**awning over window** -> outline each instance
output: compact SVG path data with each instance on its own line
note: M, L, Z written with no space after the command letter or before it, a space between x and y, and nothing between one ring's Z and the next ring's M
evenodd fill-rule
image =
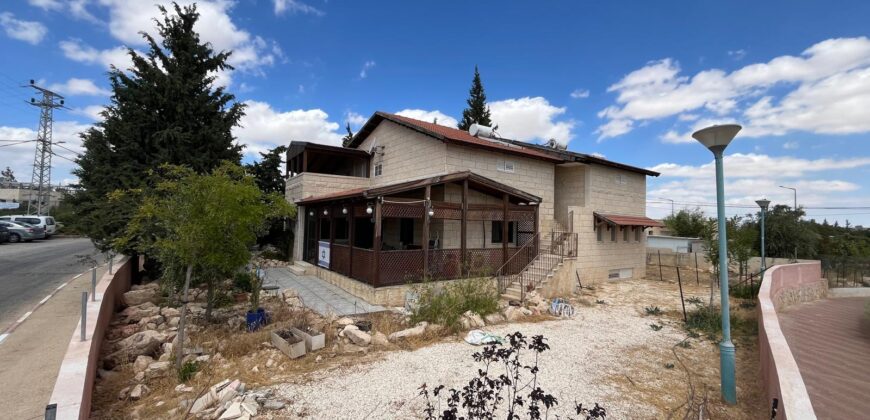
M656 220L642 216L633 216L609 214L604 214L595 212L594 215L596 223L606 223L615 226L629 226L652 227L663 227L664 225L660 222Z

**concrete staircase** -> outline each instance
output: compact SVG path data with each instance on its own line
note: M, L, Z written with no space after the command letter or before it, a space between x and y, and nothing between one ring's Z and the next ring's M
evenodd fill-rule
M542 251L538 255L526 268L523 272L516 274L501 296L504 299L522 301L524 298L523 287L525 286L527 292L545 286L547 283L563 265L562 256L554 254L546 253Z

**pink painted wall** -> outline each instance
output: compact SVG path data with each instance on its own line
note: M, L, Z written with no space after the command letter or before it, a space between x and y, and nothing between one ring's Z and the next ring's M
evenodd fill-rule
M130 290L133 264L128 256L115 261L113 274L105 273L96 286L96 302L89 301L87 306L86 341L81 341L80 336L81 321L76 327L60 368L50 401L57 404L57 419L85 419L89 418L94 383L98 366L101 347L105 333L116 310L121 304L124 293Z
M801 375L779 323L777 311L791 304L823 297L827 282L821 278L820 261L805 263L780 265L769 268L766 272L758 294L759 302L758 311L760 366L762 382L766 392L768 408L776 397L779 401L779 413L776 418L789 419L815 419L814 411Z

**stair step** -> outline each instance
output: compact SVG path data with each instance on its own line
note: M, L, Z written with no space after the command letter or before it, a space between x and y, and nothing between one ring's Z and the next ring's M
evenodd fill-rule
M301 267L297 265L292 265L288 267L288 270L295 275L300 276L304 276L306 271L304 267Z

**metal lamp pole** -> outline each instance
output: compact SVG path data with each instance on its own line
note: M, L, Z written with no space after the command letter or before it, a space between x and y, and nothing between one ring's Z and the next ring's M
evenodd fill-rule
M760 225L761 231L761 269L762 277L766 269L766 258L765 235L765 215L770 203L770 201L766 199L762 199L755 201L761 209L761 221Z
M728 278L728 263L726 225L724 185L723 152L728 145L742 128L740 125L732 124L716 125L696 131L692 136L706 147L714 154L716 174L717 208L718 226L720 291L723 338L719 345L720 353L721 392L723 399L729 404L736 404L737 400L736 392L735 365L735 349L731 340L730 327L730 312Z
M794 205L793 209L795 216L796 221L798 219L797 206L797 192L796 188L784 186L779 186L780 188L789 189L793 191L794 195ZM794 254L794 259L797 260L797 253L798 249L796 245L795 247Z

